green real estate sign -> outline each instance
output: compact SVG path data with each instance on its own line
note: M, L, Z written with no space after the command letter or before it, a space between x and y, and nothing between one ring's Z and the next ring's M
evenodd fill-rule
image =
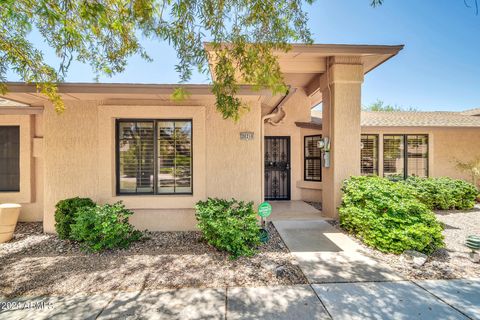
M263 203L259 205L258 209L258 213L260 217L264 218L269 217L272 211L272 206L267 202L263 202Z

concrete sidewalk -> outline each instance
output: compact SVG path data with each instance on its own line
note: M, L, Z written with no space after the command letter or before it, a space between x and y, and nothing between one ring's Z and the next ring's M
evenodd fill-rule
M241 287L214 289L188 289L135 292L116 292L65 297L27 297L12 299L0 299L0 319L192 319L347 319L480 319L480 279L474 280L456 280L379 282L349 283L327 283L323 284L250 288ZM15 306L21 309L10 310ZM30 308L25 309L27 303Z

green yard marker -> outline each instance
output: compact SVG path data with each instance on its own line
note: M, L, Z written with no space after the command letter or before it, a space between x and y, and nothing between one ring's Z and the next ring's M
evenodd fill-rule
M263 202L263 203L259 205L258 209L258 213L260 217L265 218L266 218L271 215L272 210L272 206L267 202Z
M261 218L261 226L262 226L259 231L260 232L259 236L262 243L266 243L269 239L269 235L268 230L266 224L266 218L271 215L272 210L272 206L267 202L264 202L258 206L258 214Z

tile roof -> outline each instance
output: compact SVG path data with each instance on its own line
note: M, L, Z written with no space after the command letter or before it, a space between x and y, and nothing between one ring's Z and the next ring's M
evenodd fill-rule
M472 116L476 114L469 109L468 114L461 112L380 112L362 111L361 116L361 125L364 126L383 127L387 126L400 127L480 127L480 116ZM318 123L322 117L321 112L312 110L312 122Z
M460 112L464 115L476 116L480 116L480 108L476 108L474 109L467 110Z

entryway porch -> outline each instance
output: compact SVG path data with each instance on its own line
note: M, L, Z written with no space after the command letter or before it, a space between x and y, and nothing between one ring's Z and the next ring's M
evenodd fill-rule
M303 201L299 200L292 201L268 201L272 206L272 215L267 219L271 221L290 220L323 220L327 218L322 215L322 212L311 205Z

